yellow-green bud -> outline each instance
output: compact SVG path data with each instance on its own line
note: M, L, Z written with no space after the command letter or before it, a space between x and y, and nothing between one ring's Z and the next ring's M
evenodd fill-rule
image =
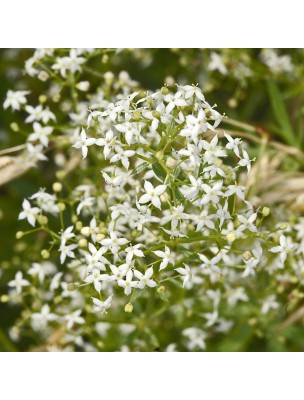
M38 223L42 225L46 225L48 222L48 218L46 216L42 215L38 215L37 219Z
M59 93L58 93L54 95L52 99L54 101L52 102L58 103L60 101L61 97Z
M87 226L83 227L81 230L81 234L85 236L89 236L91 233L91 228Z
M155 109L152 113L152 116L155 118L159 119L161 116L160 112L156 110Z
M268 207L263 207L262 211L262 215L265 217L267 217L270 213L270 208Z
M247 250L247 251L244 252L242 256L243 256L244 260L247 261L252 257L252 253L251 252Z
M62 180L60 179L64 179L66 175L65 171L61 170L60 170L56 172L56 175L57 179Z
M23 231L18 231L16 234L16 239L19 239L23 237L24 233Z
M15 122L14 122L10 124L10 128L15 132L18 132L19 130L19 125Z
M76 225L76 230L80 231L81 230L83 225L81 221L77 221L75 227Z
M58 207L61 212L65 210L66 209L66 205L64 203L60 202L59 204L58 202Z
M164 96L165 95L169 94L169 90L168 87L165 86L161 88L161 92Z
M62 189L62 184L59 182L54 182L52 186L53 191L56 192L60 192Z
M39 99L39 103L42 104L46 102L47 100L47 96L43 94L41 95L40 95L38 99Z
M8 302L9 300L9 296L5 294L6 295L2 295L0 298L1 302L4 303Z
M106 54L105 53L102 57L102 63L104 64L108 63L109 59L109 56Z
M280 230L284 230L287 229L287 224L281 224L278 229Z
M71 221L75 224L76 223L78 219L76 215L74 215L71 217Z
M128 313L131 313L133 310L133 305L131 303L127 303L125 306L124 311Z
M139 120L141 117L141 112L138 110L136 110L133 114L134 119Z
M235 241L236 237L235 233L232 231L230 231L226 236L226 238L228 242L232 242Z
M99 242L105 238L105 235L101 233L99 233L98 235L97 233L96 240L98 242Z
M163 151L158 151L155 156L160 162L162 160L164 155Z
M83 238L81 238L78 243L79 243L79 246L83 248L87 247L88 241L87 243L87 239Z
M78 285L74 283L69 283L67 286L67 290L69 291L73 291L77 289L78 287Z
M48 250L45 249L41 251L41 255L43 259L48 259L50 256L50 254Z
M159 294L164 293L165 289L166 290L165 286L162 286L158 287L157 291Z

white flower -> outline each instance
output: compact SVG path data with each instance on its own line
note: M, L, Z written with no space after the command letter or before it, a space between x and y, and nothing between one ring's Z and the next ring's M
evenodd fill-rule
M161 202L159 196L165 192L167 185L160 185L154 188L154 187L149 181L145 181L144 188L146 192L146 194L142 195L139 200L139 203L143 204L147 203L151 201L154 206L159 209L161 209Z
M226 148L234 151L235 154L239 157L240 157L239 148L240 144L241 146L242 140L239 138L237 138L233 139L229 134L225 133L224 134L224 135L228 141L227 145L226 143Z
M166 224L166 223L171 221L171 229L176 229L180 220L185 219L189 219L190 217L190 215L183 212L184 210L184 206L180 205L179 205L175 207L174 206L169 210L170 214L162 218L162 224Z
M201 268L206 269L210 269L215 272L220 273L221 273L221 271L217 264L221 259L221 255L220 253L216 256L214 257L210 260L208 260L206 256L203 255L198 253L199 258L203 261L203 264L201 264Z
M87 138L85 130L82 127L82 130L80 134L80 140L75 143L72 147L74 147L78 149L81 148L82 150L83 159L86 158L86 157L88 153L88 146L95 144L96 139L92 138Z
M115 150L116 154L110 159L111 164L113 162L121 161L124 167L128 170L130 164L129 159L129 157L132 157L135 153L136 152L132 150L128 150L124 151L121 147L117 146L115 146Z
M96 298L92 297L92 300L95 306L94 308L93 306L93 311L96 312L100 312L103 314L108 312L105 311L109 308L110 308L113 295L112 293L107 299L103 302L100 300Z
M230 196L234 194L236 194L240 199L244 200L245 196L245 192L246 188L245 186L240 186L236 184L234 185L230 185L228 186L226 191L225 192L225 196L229 197Z
M159 271L165 269L168 265L169 263L173 265L175 261L173 256L171 255L170 248L166 246L165 247L165 252L157 250L158 251L153 251L154 254L163 259L161 262Z
M67 246L65 243L62 243L59 248L60 253L61 252L60 256L60 260L61 264L63 264L67 256L71 258L75 258L75 255L73 251L75 249L78 247L78 244L72 244Z
M81 213L82 209L88 209L90 210L92 206L95 202L95 198L93 197L88 197L84 199L78 204L76 211L77 215L79 215Z
M152 277L153 273L153 267L149 267L145 273L146 274L142 274L140 271L136 270L134 272L135 277L139 279L139 282L137 282L137 286L139 289L143 289L146 286L153 287L157 286L156 282L154 280L150 279Z
M20 294L22 291L22 287L29 286L30 284L31 283L27 280L23 279L23 275L22 272L18 271L15 276L15 279L8 282L8 286L12 288L15 288L16 292Z
M35 215L39 213L40 212L40 208L36 207L31 207L31 205L28 200L24 199L22 204L23 210L19 215L18 218L19 220L26 219L27 219L31 226L32 225L34 228L36 220L35 219Z
M187 337L188 339L187 348L188 346L189 350L193 350L197 348L204 350L206 348L205 339L207 338L207 334L202 330L198 328L192 327L183 330L183 335Z
M41 313L33 313L31 317L34 323L34 327L39 330L41 329L41 330L45 328L47 326L48 322L58 319L58 317L57 315L50 312L50 309L48 304L45 304L42 308L40 312Z
M52 69L56 70L60 70L62 77L66 78L66 70L70 70L73 74L77 71L81 71L81 66L86 60L86 59L82 57L78 57L77 52L75 49L71 49L70 52L69 56L59 58L56 58L56 63L52 65Z
M130 264L133 257L135 255L139 257L144 257L144 253L140 250L139 251L139 247L140 247L144 246L142 244L138 244L133 246L128 247L124 250L127 254L126 258L126 262L129 264Z
M102 255L106 252L106 248L102 247L98 250L96 248L93 244L89 242L88 245L91 254L86 253L87 271L87 272L91 272L94 268L96 268L100 270L106 270L105 266L108 262L108 260Z
M227 155L225 151L219 147L217 146L218 142L218 135L215 135L211 141L210 142L210 143L204 140L201 140L201 145L205 152L203 156L206 163L210 164L213 163L215 158L222 157L227 157Z
M102 245L105 246L110 249L113 254L116 254L121 246L122 246L128 243L129 242L127 239L123 238L118 238L115 232L111 230L110 234L110 238L103 239L101 242Z
M26 146L28 152L29 160L30 162L31 160L35 162L38 160L44 161L48 160L47 158L43 153L43 145L40 144L35 146L32 144L28 142L27 141Z
M202 205L207 204L210 202L215 203L217 204L221 198L218 197L223 196L223 192L221 190L223 183L223 181L218 181L211 187L206 184L202 184L202 188L205 192L205 194L201 200L200 202Z
M261 311L263 315L264 314L267 314L271 309L275 310L279 308L279 304L276 300L276 296L274 295L270 295L264 300Z
M41 144L45 147L47 147L49 142L48 137L51 133L52 133L53 129L52 127L42 127L38 122L34 122L33 126L34 132L35 133L31 133L28 139L30 141L35 141L39 140Z
M284 263L287 257L287 255L290 251L294 249L295 245L291 243L291 239L289 237L287 238L282 234L279 239L280 246L276 246L269 249L270 252L275 253L280 253L280 260L283 264Z
M179 267L174 269L183 276L183 287L185 287L189 281L190 283L192 279L192 275L190 267L186 264L184 264L185 268Z
M101 281L105 281L110 279L109 275L105 274L100 274L100 270L98 269L93 269L92 273L85 278L84 281L87 283L93 283L95 290L99 293L100 293L102 285L101 286Z
M31 92L29 91L16 91L8 90L6 97L6 101L5 99L3 106L5 110L6 109L9 107L13 108L11 109L14 110L20 110L20 105L22 104L26 104L27 100L25 96L29 94Z
M222 75L226 75L228 71L227 72L227 68L224 63L222 56L217 53L213 52L211 52L210 57L211 58L209 63L208 66L208 70L213 71L218 70Z
M49 120L57 121L56 120L56 118L54 114L47 108L48 109L43 109L42 105L39 105L35 107L29 106L31 105L27 105L26 104L25 109L29 114L29 115L25 120L26 123L43 120L41 121L45 124L49 122Z
M242 301L247 302L249 299L246 293L245 294L245 290L243 287L240 287L230 290L227 295L227 299L228 305L233 307L234 306L238 303L236 302Z
M105 138L100 138L96 139L95 143L96 145L104 147L103 151L105 159L108 157L116 140L116 138L114 135L112 130L109 130L106 134Z
M65 229L65 231L61 232L61 244L63 245L70 239L74 237L75 237L75 235L72 231L74 227L73 225Z
M186 103L185 99L181 98L182 94L182 92L180 91L175 94L176 95L169 94L165 96L164 100L168 103L166 107L166 113L170 114L172 110L176 107L188 106L187 105L187 101Z
M253 213L249 218L245 218L244 216L240 215L237 216L241 224L237 229L238 232L241 232L247 229L248 229L252 232L257 232L257 229L255 225L253 224L257 217L257 213Z
M67 324L67 328L68 330L72 328L74 325L75 324L84 324L85 322L84 318L80 317L80 315L82 311L80 309L75 311L70 314L67 315L63 318L66 320Z
M117 282L119 286L124 288L125 289L124 292L126 295L130 295L132 290L132 288L137 287L138 283L139 282L132 281L133 275L133 274L132 270L129 270L126 275L126 276L125 280L122 279Z
M246 150L242 149L242 152L243 154L238 164L241 166L246 166L248 171L248 175L250 173L251 167L251 161L248 154Z

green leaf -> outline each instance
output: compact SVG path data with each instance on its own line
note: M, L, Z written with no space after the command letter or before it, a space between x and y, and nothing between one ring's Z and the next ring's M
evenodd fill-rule
M182 204L185 205L187 202L187 200L177 187L175 187L171 190L174 190L175 196L178 201Z
M286 143L292 146L299 146L299 139L294 132L289 119L287 110L283 101L278 87L274 81L269 80L267 83L267 87L271 105L273 113L275 117L280 129L276 132L286 141Z
M148 168L150 164L148 162L144 162L140 164L132 171L131 175L135 175L140 173L144 171Z
M166 178L167 174L163 167L157 162L151 166L156 176L162 181L164 181Z

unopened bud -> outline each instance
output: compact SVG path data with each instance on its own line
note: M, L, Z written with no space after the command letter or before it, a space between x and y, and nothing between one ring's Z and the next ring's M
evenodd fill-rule
M76 85L76 87L77 89L84 92L88 91L90 87L90 83L87 81L82 81L80 82Z
M81 221L77 221L75 227L76 225L76 230L80 231L81 230L83 225Z
M244 252L243 255L242 254L244 260L247 261L251 258L252 258L252 254L251 252L247 250L247 251Z
M169 194L166 192L164 193L160 196L160 200L163 202L167 202L169 199Z
M48 218L46 216L42 215L38 215L37 219L38 223L42 225L46 225L48 222Z
M69 283L67 286L67 290L69 291L73 291L77 289L78 287L78 285L74 283Z
M104 77L106 84L108 84L109 85L113 83L114 78L114 74L113 73L109 71L110 72L106 72L104 75Z
M127 303L125 306L124 311L128 313L131 313L133 310L133 305L131 303Z
M164 154L162 151L158 151L155 156L160 162L163 158Z
M160 119L161 115L159 111L155 110L152 112L152 116L155 118Z
M60 170L56 172L56 175L57 179L61 180L65 178L66 174L65 171L61 170Z
M45 71L40 71L38 75L38 79L44 82L48 80L49 76L49 74Z
M41 255L43 259L48 259L50 256L50 254L48 250L45 249L41 251Z
M15 132L18 132L19 130L19 125L15 122L14 122L10 124L10 128Z
M40 95L38 99L39 99L39 103L42 104L46 102L47 100L47 96L43 94L41 95Z
M58 203L59 212L60 210L61 212L65 210L66 209L66 205L63 203L62 202Z
M87 247L88 241L87 243L87 239L83 238L81 238L78 243L80 247L84 248Z
M226 236L226 238L228 242L232 242L235 241L236 237L235 233L233 231L229 232Z
M134 119L139 120L141 117L141 112L138 110L136 110L133 114Z
M18 231L16 234L16 239L19 239L23 237L24 233L23 231Z
M270 208L266 207L263 207L262 211L262 215L265 217L267 217L270 213Z
M87 226L83 227L81 230L81 234L85 236L89 236L91 233L91 228Z
M162 286L158 287L157 291L159 294L164 293L165 289L166 289L165 286Z
M168 168L173 169L176 165L177 161L172 157L168 157L166 161L166 165Z
M161 92L164 96L165 95L169 94L169 90L168 87L165 86L161 88Z
M2 303L5 303L9 301L9 296L7 295L2 295L0 299Z
M278 229L280 230L284 230L287 229L287 224L281 224Z
M59 182L54 182L52 186L53 191L56 192L60 192L62 189L62 184Z
M101 233L100 233L96 235L96 241L99 242L105 238L105 235Z

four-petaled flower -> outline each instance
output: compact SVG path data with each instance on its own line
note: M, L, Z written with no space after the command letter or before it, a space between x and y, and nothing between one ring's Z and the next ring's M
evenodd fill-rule
M23 210L20 214L19 213L18 219L21 220L26 218L30 224L30 225L35 226L35 223L36 221L34 216L40 212L40 208L36 207L31 207L31 206L30 202L26 199L24 199L22 204Z
M88 146L95 144L96 139L94 138L87 138L85 130L82 127L82 130L80 134L80 140L76 142L73 146L73 147L78 149L81 148L82 150L83 159L86 158L86 157L88 153Z
M139 202L139 203L143 204L147 203L151 201L154 206L159 209L161 209L161 202L159 196L165 192L167 185L160 185L154 188L154 187L149 181L145 181L144 188L146 192L145 194L140 197Z

